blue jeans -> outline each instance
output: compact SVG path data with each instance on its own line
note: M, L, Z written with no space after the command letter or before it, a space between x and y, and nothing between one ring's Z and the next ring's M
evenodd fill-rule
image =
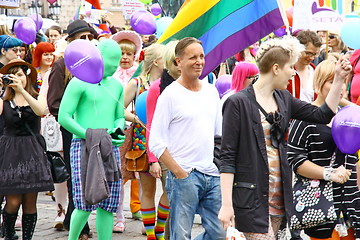
M170 203L171 208L170 221L170 239L183 240L191 240L191 232L195 213L197 213L201 216L202 222L205 232L196 237L196 240L225 240L226 234L222 227L222 225L218 218L218 213L220 209L221 205L220 177L217 177L204 174L196 170L190 172L188 177L184 179L177 179L173 173L169 171L168 172L166 183L166 189Z

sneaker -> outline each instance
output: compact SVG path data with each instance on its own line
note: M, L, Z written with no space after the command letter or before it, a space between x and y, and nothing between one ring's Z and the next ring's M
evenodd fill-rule
M142 220L142 215L141 211L136 211L138 212L132 213L132 218L135 220Z
M123 233L125 230L125 226L126 226L125 222L121 221L119 221L114 225L113 230L113 232L116 233Z
M22 223L21 218L18 214L15 224L15 229L16 231L21 230L22 226Z
M63 222L65 218L65 211L60 203L59 205L58 203L58 212L57 214L54 222L55 222L54 228L57 230L64 230L64 226Z

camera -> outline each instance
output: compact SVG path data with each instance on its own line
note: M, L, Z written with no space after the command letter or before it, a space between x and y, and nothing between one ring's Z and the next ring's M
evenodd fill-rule
M4 74L1 78L4 85L9 85L13 83L14 82L10 79L9 74Z

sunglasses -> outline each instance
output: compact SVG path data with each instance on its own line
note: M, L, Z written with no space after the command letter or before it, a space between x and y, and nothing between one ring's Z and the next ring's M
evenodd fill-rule
M94 39L94 35L92 34L85 34L83 35L82 35L78 38L80 39L87 40L87 39L91 41L92 40Z
M334 35L329 35L328 37L329 39L333 39L337 37Z
M17 53L20 52L18 53L25 52L25 50L20 48L13 48L11 50L15 53Z
M250 76L245 77L248 79L256 79L254 78L258 77L258 75L252 75Z

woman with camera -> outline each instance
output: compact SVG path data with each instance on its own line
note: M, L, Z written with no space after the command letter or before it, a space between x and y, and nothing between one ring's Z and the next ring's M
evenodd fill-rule
M15 233L14 226L20 206L22 204L22 231L23 239L31 239L35 228L37 217L37 213L36 204L38 192L53 190L53 186L51 174L47 159L44 150L44 142L40 135L40 117L44 114L46 107L46 102L44 98L40 96L36 98L38 95L33 86L36 81L37 74L36 69L21 59L13 59L0 70L2 82L6 87L4 100L0 99L0 113L4 119L4 134L0 139L0 195L6 195L6 203L3 212L3 228L6 240L12 239Z

